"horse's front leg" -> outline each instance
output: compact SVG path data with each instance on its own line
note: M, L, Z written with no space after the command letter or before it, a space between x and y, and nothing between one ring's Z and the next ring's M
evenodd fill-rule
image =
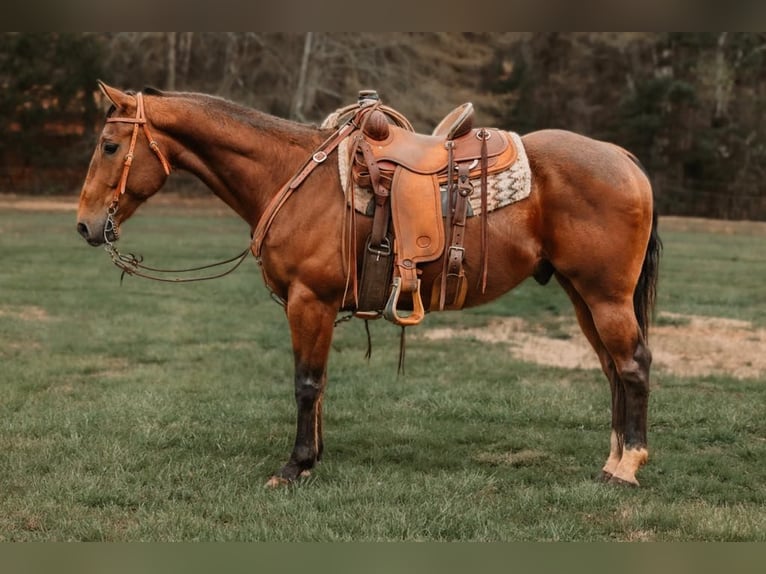
M295 285L290 290L287 307L287 315L291 333L295 364L295 397L297 409L297 427L294 447L288 462L268 481L267 486L276 486L288 483L305 474L315 465L322 452L322 400L327 378L327 363L338 305L321 301L310 289L302 285Z

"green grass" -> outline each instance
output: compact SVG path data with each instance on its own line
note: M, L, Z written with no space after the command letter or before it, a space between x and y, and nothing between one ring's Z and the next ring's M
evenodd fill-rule
M609 401L607 384L598 371L543 367L514 360L503 345L486 345L476 341L433 341L409 337L406 377L396 377L398 330L382 322L372 323L373 358L366 362L363 323L347 322L336 329L326 407L326 457L309 479L286 489L264 489L265 479L285 461L293 441L294 413L289 335L281 308L271 301L252 260L226 279L187 285L167 285L127 277L120 287L119 274L102 251L89 248L75 236L73 213L40 213L0 210L0 362L0 541L77 540L265 540L272 541L395 540L766 540L766 433L764 381L711 376L695 378L664 375L652 394L650 420L651 461L638 476L644 486L636 491L606 487L592 482L608 451ZM666 231L659 310L745 319L765 325L763 237ZM150 206L125 226L122 248L144 253L149 264L185 266L228 256L244 248L248 228L236 218ZM496 315L516 315L554 330L573 312L558 286L540 287L530 281L493 304L471 311L428 316L426 325L481 326Z

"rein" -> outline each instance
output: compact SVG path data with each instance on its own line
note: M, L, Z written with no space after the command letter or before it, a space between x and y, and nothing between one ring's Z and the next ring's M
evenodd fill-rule
M120 279L121 283L126 274L162 282L177 283L195 282L220 278L230 274L240 266L250 251L249 246L244 251L230 259L198 267L182 269L163 269L142 265L143 258L130 253L126 255L108 248L113 264L122 270ZM227 264L235 262L230 268L225 271L215 274L198 277L162 277L150 273L172 273L176 274L187 273L208 269Z
M114 218L119 208L119 199L125 192L130 168L132 164L140 126L141 126L151 149L155 154L162 165L165 172L168 177L172 170L170 163L161 151L158 144L153 138L148 126L144 105L143 94L140 92L136 94L136 117L108 117L106 122L133 123L133 129L129 150L125 157L122 174L107 212L107 216L104 228L105 249L110 256L113 264L122 270L121 283L125 274L163 282L178 283L193 282L214 279L228 275L238 268L250 252L249 246L239 254L223 261L196 267L181 269L163 269L144 265L142 256L131 253L123 254L118 251L108 236L117 236L117 225ZM230 263L234 263L229 269L215 274L198 277L164 277L158 274L178 274L195 272L222 266Z

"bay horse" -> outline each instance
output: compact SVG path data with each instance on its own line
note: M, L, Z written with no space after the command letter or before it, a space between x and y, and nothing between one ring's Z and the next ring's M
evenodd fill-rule
M337 161L318 161L316 152L332 131L286 120L211 95L161 91L147 87L143 92L123 91L99 82L100 88L111 104L82 188L77 215L77 231L91 245L109 245L119 237L120 225L162 187L173 169L186 170L198 178L255 230L275 197L290 179L303 169L305 177L297 191L285 199L262 242L259 261L269 289L284 302L294 356L294 385L297 414L295 443L288 460L266 483L271 486L289 483L310 472L322 455L322 402L327 383L327 364L336 317L341 310L354 310L348 289L348 260L343 256L348 219L353 218L357 262L361 261L365 237L370 233L372 217L353 213L343 194ZM646 342L650 316L654 304L661 247L651 185L637 158L619 146L566 131L542 130L522 136L532 175L532 192L526 199L489 213L487 225L489 252L486 288L478 286L479 264L467 257L464 271L471 278L464 307L478 306L497 298L531 276L544 285L553 275L572 301L580 327L596 353L611 388L611 433L608 457L598 477L606 482L638 486L636 472L647 460L647 419L651 354ZM477 218L467 219L464 244L466 253L477 253L482 239ZM421 278L427 293L443 265L436 260L424 266Z

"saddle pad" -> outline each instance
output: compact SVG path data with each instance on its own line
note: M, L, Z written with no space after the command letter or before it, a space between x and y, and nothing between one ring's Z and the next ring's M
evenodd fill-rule
M531 172L527 156L520 136L514 132L508 132L512 139L518 151L517 159L507 170L488 176L487 180L488 196L487 206L489 212L506 206L528 197L531 191ZM343 190L350 204L351 200L348 194L349 169L348 146L348 139L344 139L338 147L339 174ZM368 215L373 215L374 207L372 189L364 189L354 185L354 205L357 212ZM481 214L481 183L479 177L471 180L474 190L470 198L469 217ZM446 195L446 185L442 185L441 192Z

